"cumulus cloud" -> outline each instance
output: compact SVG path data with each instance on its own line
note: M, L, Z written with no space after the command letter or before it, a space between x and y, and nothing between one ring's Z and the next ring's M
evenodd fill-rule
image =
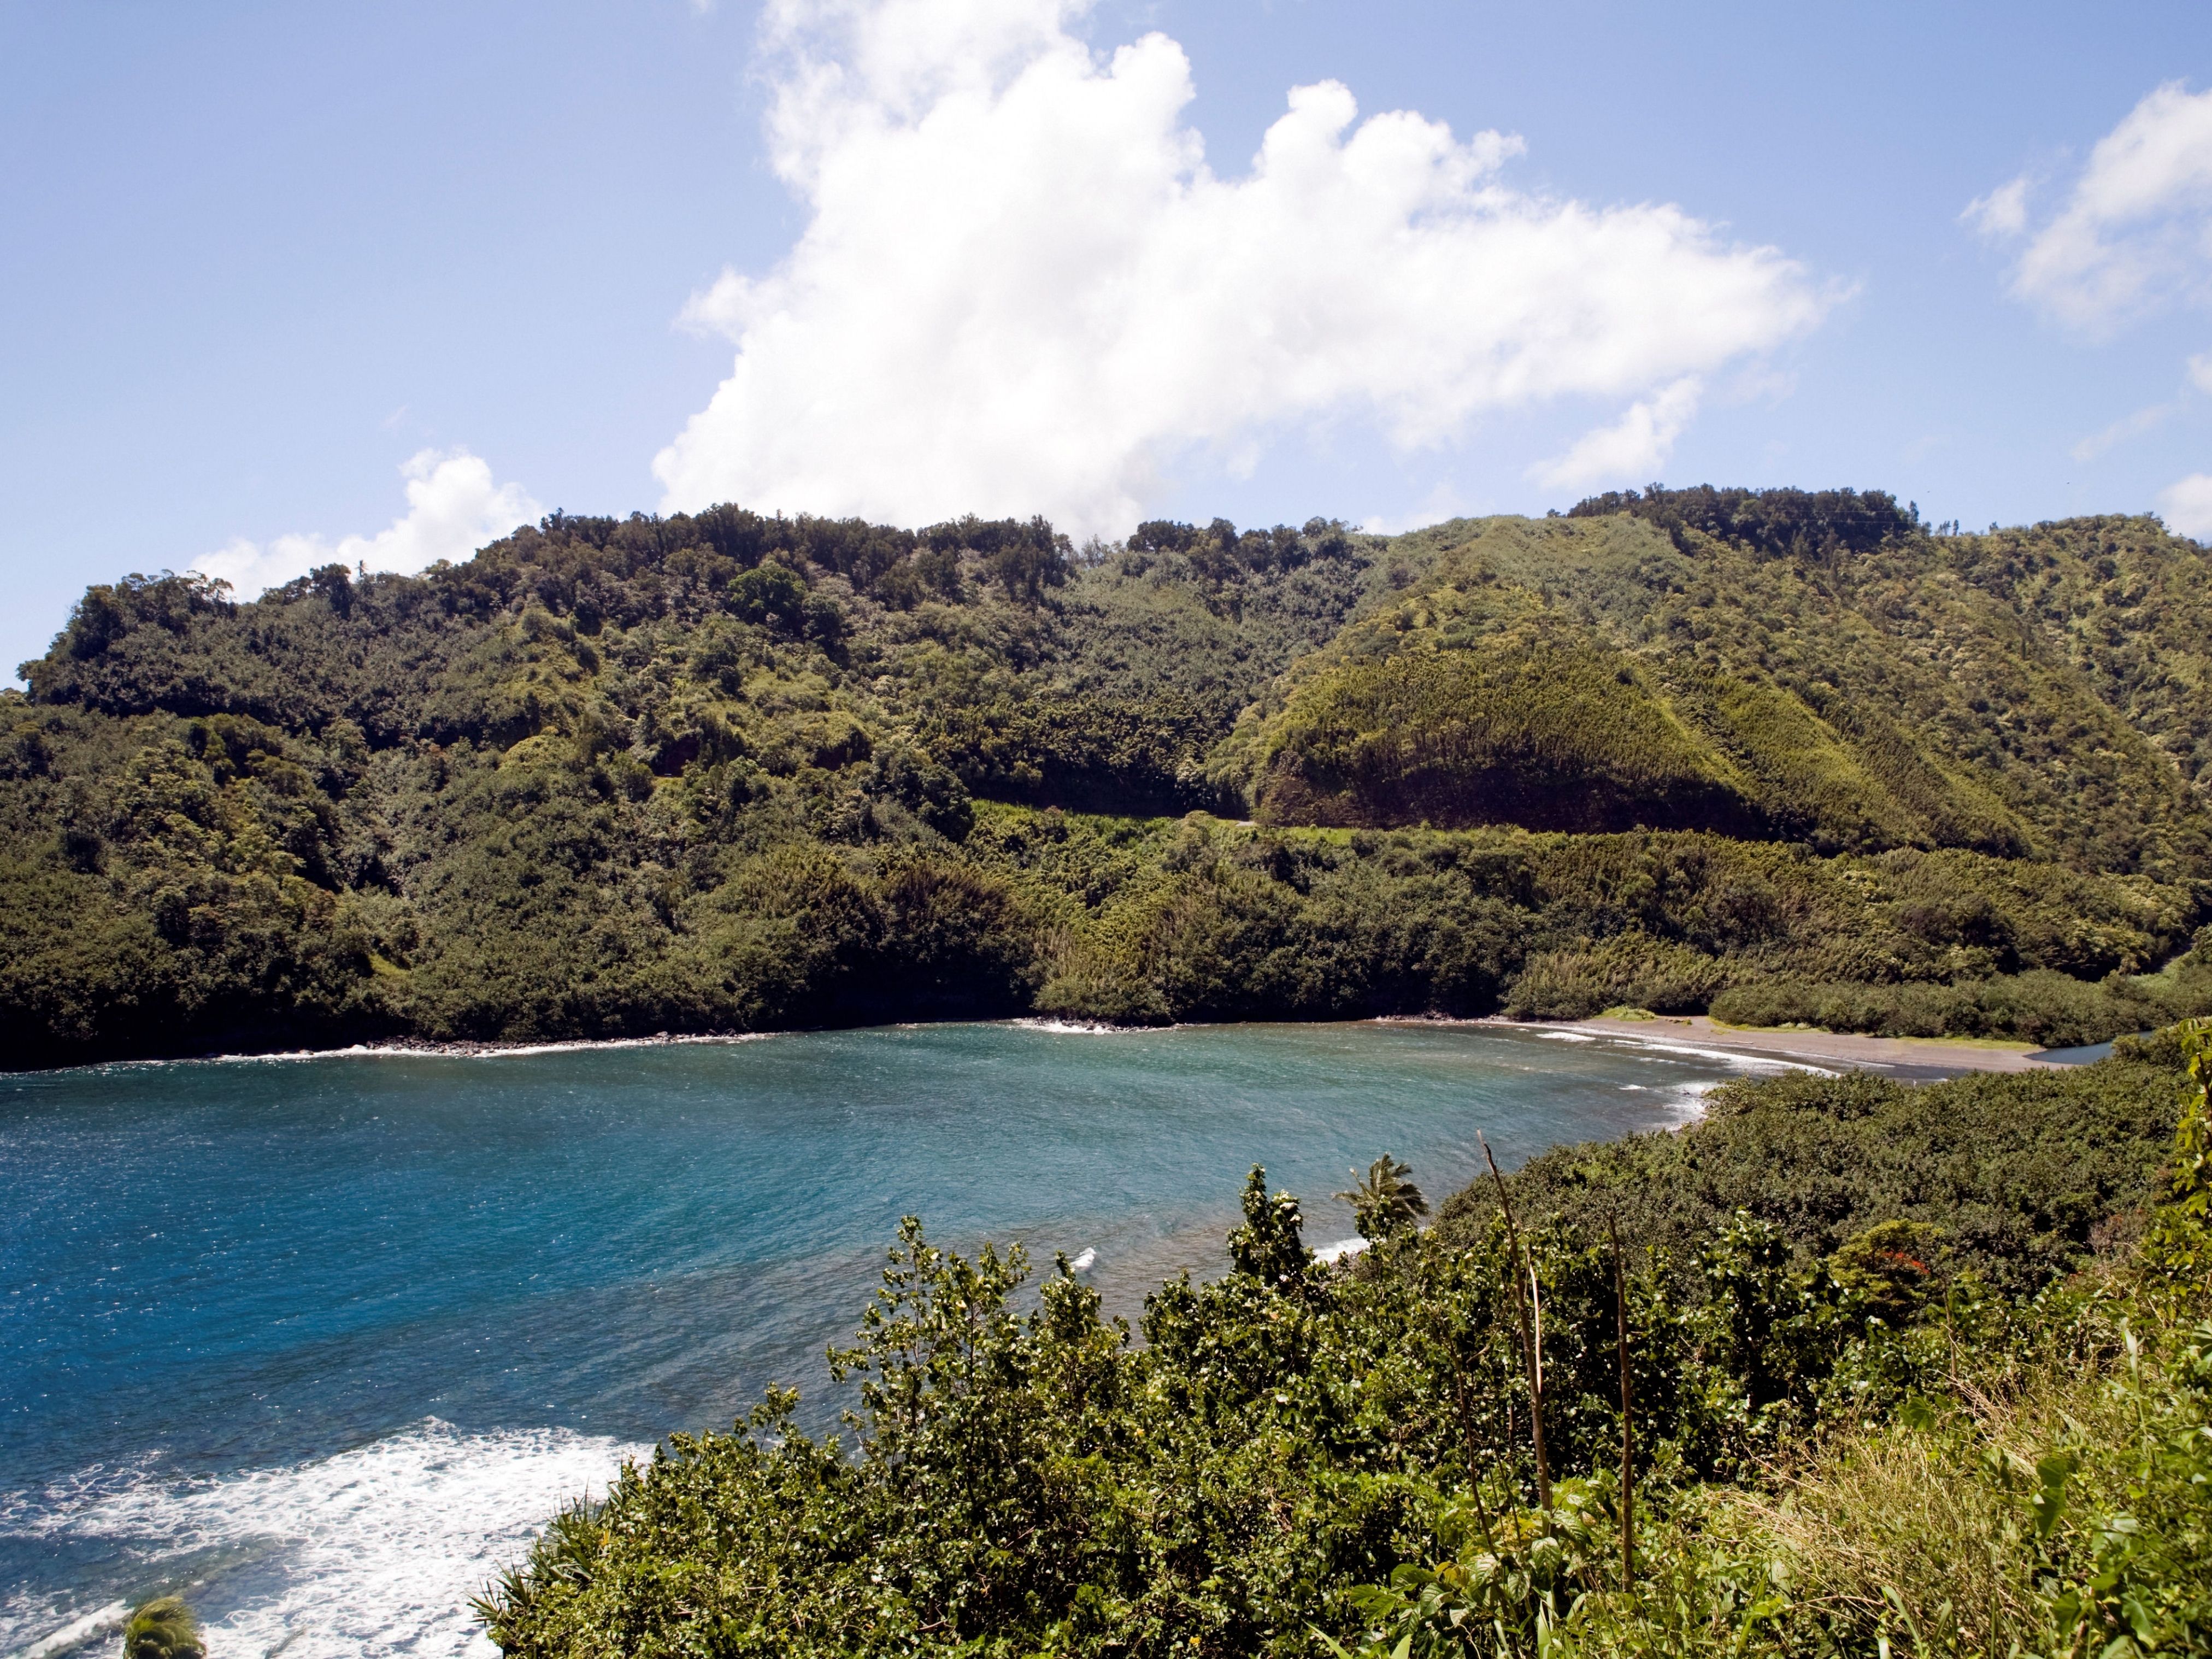
M686 325L722 331L738 346L732 374L653 465L672 510L732 498L759 507L925 520L960 513L1048 513L1076 532L1125 530L1193 456L1233 469L1286 431L1329 421L1370 422L1408 450L1463 436L1481 416L1565 398L1632 407L1557 465L1620 456L1632 477L1689 416L1696 377L1771 349L1817 323L1836 296L1774 248L1741 246L1674 205L1595 206L1515 189L1504 175L1522 142L1493 131L1467 137L1407 111L1360 117L1352 92L1334 82L1297 88L1242 176L1215 174L1183 112L1194 94L1186 54L1158 33L1098 56L1071 31L1081 7L1063 0L776 0L763 27L772 83L768 129L774 166L811 216L789 257L765 276L728 272L684 308Z
M2161 492L2158 499L2159 513L2171 531L2201 541L2212 540L2212 474L2196 473L2181 479Z
M401 465L409 510L386 529L373 536L351 535L334 541L319 534L287 534L260 544L240 538L195 562L193 568L206 575L228 580L241 597L251 597L329 563L413 574L441 559L464 561L483 544L541 516L544 510L519 483L495 484L489 464L465 450L445 452L425 448Z
M1645 479L1656 475L1670 453L1674 441L1696 411L1702 388L1697 376L1686 376L1655 396L1632 404L1618 422L1588 433L1564 455L1532 469L1532 476L1548 486L1577 487L1623 478Z
M2177 81L2156 88L2097 144L2061 205L2027 240L2012 278L2015 295L2060 321L2093 333L2104 333L2134 316L2177 301L2200 301L2212 295L2212 91L2191 94ZM2024 180L2015 180L1968 207L1968 219L1996 234L2022 234L2028 229Z
M2000 238L2017 235L2025 229L2027 222L2027 197L2030 181L2022 175L1971 202L1960 216L1963 221L1985 235Z
M2112 448L2153 429L2186 407L2186 398L2143 407L2099 432L2075 443L2069 451L2075 459L2084 462L2094 460Z

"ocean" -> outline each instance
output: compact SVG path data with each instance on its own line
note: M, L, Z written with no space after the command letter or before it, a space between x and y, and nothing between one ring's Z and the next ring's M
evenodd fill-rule
M1777 1066L1681 1046L1488 1025L1381 1023L1103 1031L1020 1021L797 1034L723 1042L581 1046L474 1056L372 1053L149 1063L0 1076L0 1655L110 1651L121 1608L151 1594L183 1589L209 1623L213 1659L490 1653L466 1605L562 1501L592 1490L670 1431L727 1426L771 1382L799 1386L810 1428L833 1428L845 1400L828 1384L823 1347L851 1334L902 1214L954 1249L1021 1240L1042 1269L1063 1252L1129 1317L1162 1276L1218 1274L1249 1168L1302 1196L1310 1245L1351 1238L1351 1212L1328 1195L1387 1152L1437 1201L1480 1171L1480 1130L1508 1168L1555 1144L1680 1126L1720 1080Z

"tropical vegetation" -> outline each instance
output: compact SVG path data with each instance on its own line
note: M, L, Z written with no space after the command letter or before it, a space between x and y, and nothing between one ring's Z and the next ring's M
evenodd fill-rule
M136 1608L125 1622L122 1643L123 1659L204 1659L205 1643L198 1621L188 1605L180 1597L167 1595L152 1599Z
M1222 1279L1159 1285L1133 1332L1060 1260L1034 1288L1020 1247L958 1256L907 1221L853 1346L830 1356L848 1393L849 1438L801 1433L782 1389L728 1431L673 1437L597 1503L571 1507L480 1604L494 1639L517 1659L673 1655L2138 1655L2212 1652L2212 1026L2199 1021L2077 1070L1910 1087L1862 1075L1733 1083L1699 1126L1610 1146L1567 1148L1456 1195L1426 1231L1373 1195L1404 1174L1386 1158L1352 1195L1372 1243L1350 1264L1322 1266L1302 1246L1300 1204L1253 1172Z
M957 520L916 531L719 507L691 516L549 519L418 578L327 568L250 601L197 575L136 575L88 588L52 648L0 705L0 1051L17 1065L361 1041L519 1041L1036 1012L1118 1021L1429 1014L1580 1017L1622 1005L1758 1023L2086 1043L2212 1008L2212 561L2151 518L2090 518L1977 535L1937 534L1881 493L1656 489L1592 499L1564 516L1462 520L1389 538L1317 519L1297 529L1148 523L1116 545L1075 547L1042 520Z

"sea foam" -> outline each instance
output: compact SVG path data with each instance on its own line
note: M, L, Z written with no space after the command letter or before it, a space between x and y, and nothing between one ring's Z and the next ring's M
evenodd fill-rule
M42 1493L18 1495L0 1515L0 1532L27 1539L110 1541L136 1566L133 1598L198 1580L191 1596L207 1617L210 1659L262 1659L281 1649L289 1659L364 1659L389 1655L431 1656L495 1653L467 1603L503 1568L519 1562L545 1520L571 1498L600 1495L623 1463L649 1449L552 1428L469 1434L433 1418L389 1437L317 1461L221 1476L178 1476L153 1462L122 1473L100 1472ZM112 1628L110 1607L90 1613L55 1598L24 1593L0 1608L0 1650L55 1659Z

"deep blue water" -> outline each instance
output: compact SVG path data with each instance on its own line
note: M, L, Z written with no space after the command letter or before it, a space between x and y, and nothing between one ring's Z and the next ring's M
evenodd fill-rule
M0 1076L0 1652L18 1652L104 1605L183 1584L214 1624L215 1656L459 1652L471 1638L462 1601L563 1497L601 1483L623 1455L675 1430L726 1425L772 1380L801 1385L817 1425L835 1417L820 1352L851 1330L902 1214L921 1213L940 1243L1024 1239L1041 1263L1087 1251L1110 1310L1135 1314L1146 1288L1181 1268L1217 1273L1244 1173L1255 1162L1304 1199L1310 1244L1348 1237L1350 1212L1326 1195L1386 1150L1439 1200L1477 1174L1480 1129L1508 1167L1555 1143L1679 1124L1712 1082L1753 1065L1697 1051L1488 1027L1360 1024L1085 1033L1026 1024L957 1025L787 1036L731 1044L586 1048L487 1057L364 1055L187 1062Z

